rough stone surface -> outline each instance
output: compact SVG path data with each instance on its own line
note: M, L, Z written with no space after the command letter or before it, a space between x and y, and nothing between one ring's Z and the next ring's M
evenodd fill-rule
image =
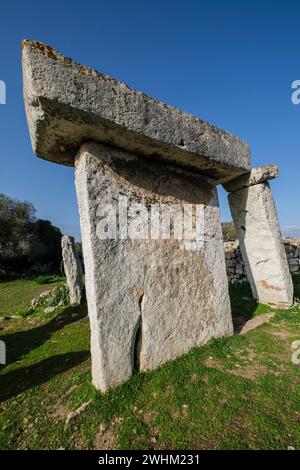
M67 284L69 290L70 300L71 305L78 305L81 303L83 286L82 285L82 269L80 261L75 247L74 238L70 236L64 235L61 240L63 261L65 274L66 274Z
M237 191L237 190L257 184L265 182L272 179L277 178L279 173L277 165L267 165L269 166L264 166L251 169L249 173L238 177L224 184L223 187L229 192Z
M286 252L290 272L295 273L296 273L300 271L300 238L285 237L284 242Z
M89 401L85 402L78 408L74 411L69 412L66 419L65 426L65 431L66 429L66 428L70 422L70 421L79 416L84 412L85 412L92 402L91 398Z
M57 306L54 306L50 307L46 307L48 308L44 309L44 313L49 314L49 313L53 313L57 308Z
M125 84L77 63L39 42L23 41L22 53L25 108L34 152L40 157L62 164L73 165L75 155L82 142L93 141L108 144L142 156L171 161L181 165L195 168L220 181L224 181L244 173L250 169L250 153L248 144L236 137L200 119L129 88Z
M251 285L253 296L262 303L281 306L289 306L293 304L293 287L283 242L280 231L277 214L275 208L271 191L268 183L261 183L229 194L228 198L232 215L236 228L242 254L246 267L247 275Z
M224 242L224 247L227 275L229 282L234 282L247 280L247 274L245 266L240 249L238 240ZM290 273L300 272L300 238L290 237L284 237L283 240Z
M235 241L230 241L224 242L224 247L226 268L228 280L230 282L241 281L247 278L246 270L245 266L239 246L238 240L233 240Z
M92 373L94 386L104 391L128 379L135 368L144 371L152 369L186 352L194 346L200 345L213 338L231 334L233 330L231 317L218 203L215 187L200 176L183 169L150 162L100 144L83 144L75 161L76 186L79 205L86 278L86 289L91 329ZM204 246L198 251L183 250L182 240L170 239L119 239L102 240L97 235L98 218L96 213L100 203L118 203L119 196L127 196L131 203L158 204L201 204L204 211Z

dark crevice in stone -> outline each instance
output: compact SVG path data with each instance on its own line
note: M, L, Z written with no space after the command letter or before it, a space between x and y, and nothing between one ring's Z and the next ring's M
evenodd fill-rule
M134 346L133 351L134 349L133 360L133 367L134 371L140 371L140 356L142 344L142 321L140 317L138 324L138 325L134 339Z
M137 323L135 330L133 346L133 369L136 371L140 371L140 358L142 346L142 321L144 293L143 291L142 291L138 299L139 308L140 312L140 316Z

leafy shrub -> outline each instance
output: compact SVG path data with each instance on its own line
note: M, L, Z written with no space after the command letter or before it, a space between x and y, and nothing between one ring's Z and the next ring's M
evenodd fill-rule
M51 307L56 306L61 302L65 303L63 304L65 305L69 304L69 292L68 288L66 284L63 284L63 285L52 290L48 297L46 297L47 305L47 306Z
M17 271L27 269L37 263L44 265L50 264L53 269L58 269L61 262L61 231L49 221L36 218L36 210L30 202L16 200L2 194L0 194L0 265L5 269L11 271Z
M24 318L28 316L33 313L33 311L32 307L26 307L19 309L17 313L17 315L18 315Z
M32 302L32 306L33 310L44 309L48 307L56 307L59 303L63 303L63 305L69 305L69 293L67 285L64 284L59 287L55 287L54 289L41 293L39 297L38 297Z
M233 241L237 238L235 226L233 222L224 222L222 223L222 227L223 237L224 241Z
M37 316L42 316L46 314L52 314L57 311L57 308L62 307L68 306L70 302L69 297L69 292L68 288L66 284L62 284L62 285L53 289L42 292L39 296L33 299L30 307L22 308L18 310L17 314L24 318L30 315ZM46 312L44 311L49 307L54 307L52 311Z

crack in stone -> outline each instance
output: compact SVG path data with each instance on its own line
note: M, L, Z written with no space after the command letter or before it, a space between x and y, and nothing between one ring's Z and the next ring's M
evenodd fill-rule
M143 318L143 312L144 294L144 290L139 288L138 293L139 297L138 298L138 302L140 313L140 315L137 321L137 323L134 330L133 339L133 370L138 371L140 371L141 365L141 352L142 348Z
M271 260L268 258L267 259L263 259L256 262L255 264L256 266L262 263L265 263Z

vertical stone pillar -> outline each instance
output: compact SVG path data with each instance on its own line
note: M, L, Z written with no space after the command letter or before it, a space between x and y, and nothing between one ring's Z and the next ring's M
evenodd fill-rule
M229 194L228 198L232 216L235 224L242 254L254 297L261 303L284 307L293 305L293 286L280 229L277 215L270 187L266 179L272 179L278 175L277 167L254 168L251 173L225 185L225 189L233 191Z
M61 240L62 250L62 254L64 269L66 275L67 285L69 290L70 300L71 305L80 305L82 298L82 292L83 288L82 283L82 270L81 263L77 254L73 237L65 235Z
M231 334L233 330L231 316L218 202L215 186L199 175L181 168L147 160L102 144L89 143L82 146L75 160L76 187L80 214L85 271L86 291L91 329L92 374L94 385L103 392L129 378L134 369L144 371L152 369L211 339ZM176 218L185 205L196 206L202 210L203 217L198 228L203 235L202 243L188 245L183 239L163 235L158 237L158 229L162 216L157 214L160 207L177 207L172 229L175 234Z

